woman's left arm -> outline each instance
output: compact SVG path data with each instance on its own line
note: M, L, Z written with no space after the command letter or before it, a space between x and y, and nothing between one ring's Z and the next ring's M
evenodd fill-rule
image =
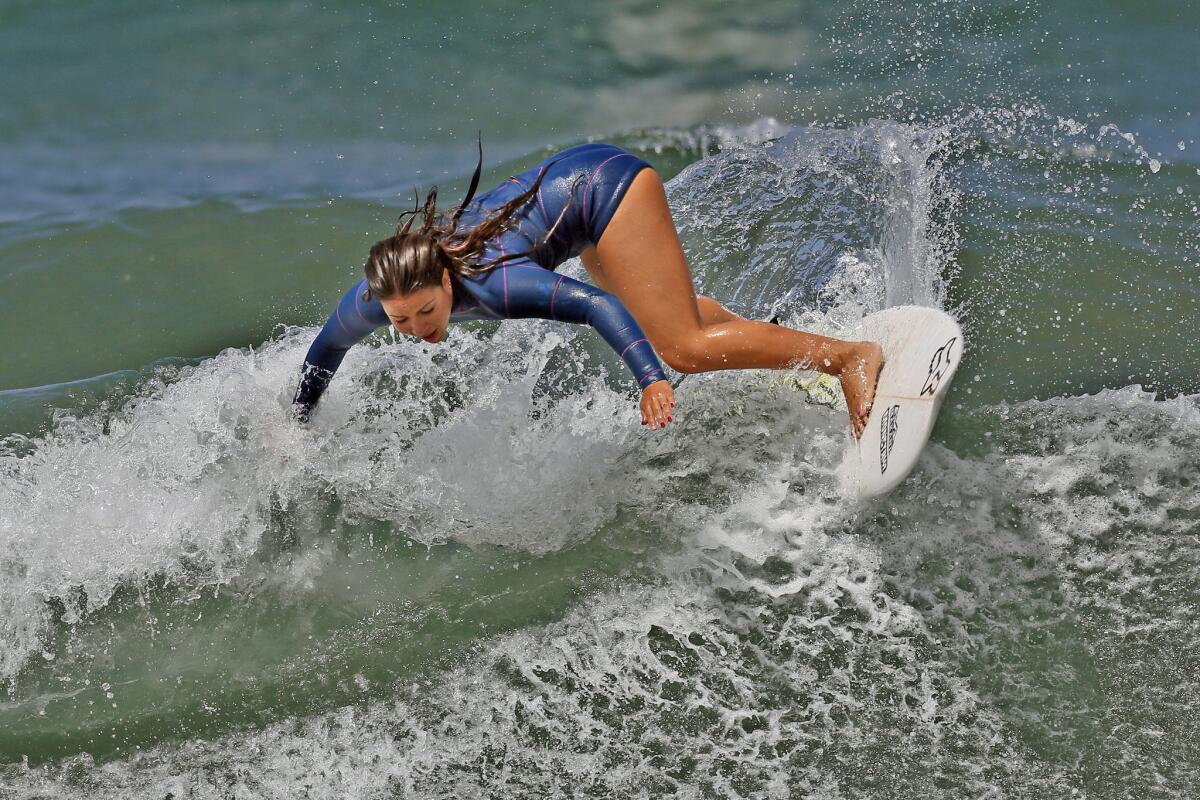
M637 322L617 297L600 289L535 265L515 264L497 267L504 289L504 310L507 317L537 317L592 326L628 366L643 391L641 402L643 423L655 428L664 426L673 419L674 398L672 389L656 354Z

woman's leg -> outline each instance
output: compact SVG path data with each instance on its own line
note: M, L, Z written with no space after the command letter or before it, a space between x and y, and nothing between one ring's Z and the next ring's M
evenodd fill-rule
M701 295L697 298L702 324L706 326L729 322L741 321L745 320L727 309L718 302L706 296Z
M696 298L702 325L707 326L719 323L737 321L743 319L710 297L701 295ZM580 257L586 269L596 286L610 293L615 293L605 279L598 255L595 247L587 247L582 252Z
M618 296L637 320L656 350L672 368L686 373L725 369L801 367L839 376L856 436L860 434L868 416L883 355L877 344L868 342L848 342L738 317L708 298L697 298L661 181L652 169L640 170L604 231L593 258L583 260L599 286Z
M722 306L718 301L706 296L700 295L696 298L702 324L707 326L719 323L736 321L744 319ZM595 247L587 247L582 252L580 257L586 269L596 286L612 294L612 288L606 283Z

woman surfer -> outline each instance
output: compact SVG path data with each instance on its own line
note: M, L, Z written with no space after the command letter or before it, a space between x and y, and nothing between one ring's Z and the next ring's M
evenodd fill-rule
M655 352L675 371L688 373L745 368L810 368L839 377L848 408L853 435L860 435L868 416L883 358L877 343L843 341L741 318L707 296L697 296L659 176L647 162L619 148L599 143L575 146L508 180L471 202L479 179L482 155L466 199L449 218L437 213L435 188L421 207L401 215L394 235L373 245L365 266L365 278L347 291L309 350L294 401L300 418L306 419L350 347L384 324L431 343L443 341L451 321L537 317L592 325L625 362L641 388L642 423L656 429L673 421L674 395ZM566 260L579 255L596 287L553 272ZM411 230L419 215L422 225Z

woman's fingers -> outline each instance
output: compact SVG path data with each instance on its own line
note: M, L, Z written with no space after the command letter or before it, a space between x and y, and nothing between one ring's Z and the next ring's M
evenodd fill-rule
M665 381L659 381L652 384L645 389L640 403L643 417L642 424L648 425L653 429L664 427L673 420L674 396L670 384Z
M644 415L648 418L651 429L656 429L666 425L668 416L663 409L663 404L660 398L653 397L649 399Z
M655 395L655 402L658 420L660 426L664 426L672 420L671 404L674 400L668 383L665 390Z

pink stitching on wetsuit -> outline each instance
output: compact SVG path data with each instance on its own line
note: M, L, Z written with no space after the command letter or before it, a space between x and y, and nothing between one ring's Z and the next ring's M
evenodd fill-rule
M552 292L549 311L552 319L557 320L554 310L555 302L557 293L563 281L565 276L560 275Z
M346 333L352 336L357 335L352 331L346 327L340 316L340 308L335 306L335 315L339 324Z
M620 357L623 358L628 351L630 349L637 344L645 342L648 343L646 339L638 339L632 342L621 352Z
M501 266L505 308L505 313L506 317L510 315L509 308L508 290L507 281L507 266Z
M622 152L614 155L608 158L597 167L589 178L584 192L583 201L583 223L585 229L589 228L588 211L588 196L590 189L595 177L605 165L616 158L623 156L632 156L631 153Z
M504 291L505 317L509 316L508 303L507 270L507 265L500 266L502 276ZM496 240L500 247L502 259L506 254L506 249L503 242L503 237L498 237Z

